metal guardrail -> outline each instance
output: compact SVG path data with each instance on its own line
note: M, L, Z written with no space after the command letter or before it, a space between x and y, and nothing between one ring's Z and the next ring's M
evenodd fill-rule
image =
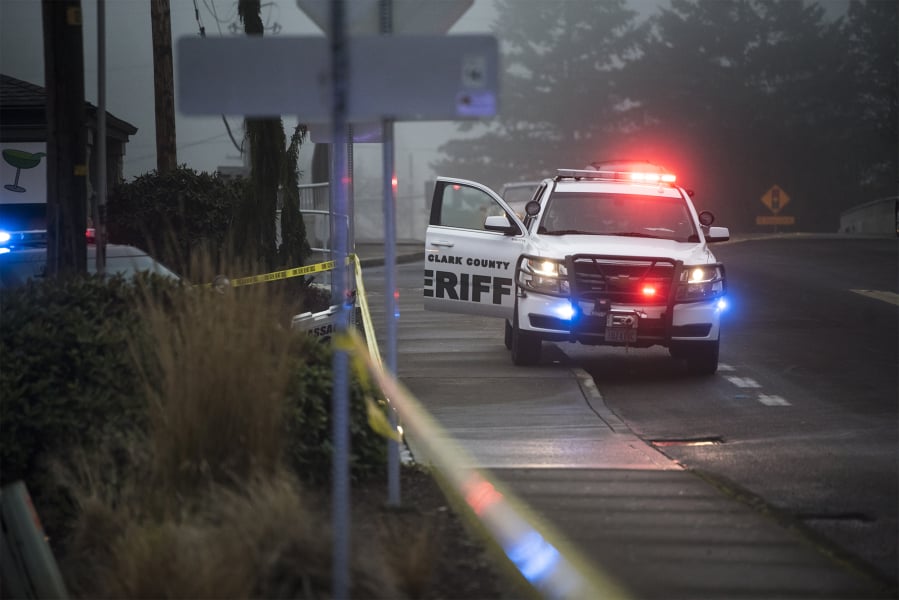
M330 192L329 183L304 184L299 185L299 209L304 221L307 239L310 245L311 250L329 258L331 254L331 242L329 196ZM277 209L276 214L276 244L280 245L280 227L281 209Z

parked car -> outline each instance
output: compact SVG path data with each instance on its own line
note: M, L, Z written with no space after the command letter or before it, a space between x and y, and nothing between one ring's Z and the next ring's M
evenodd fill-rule
M524 219L524 208L528 201L532 200L536 191L540 184L540 181L525 181L521 182L510 182L503 185L500 191L500 196L516 213L520 218Z
M47 260L46 231L0 232L0 289L6 289L20 286L30 279L39 280L46 276ZM133 246L113 244L106 244L106 254L105 273L109 275L121 274L127 278L141 271L147 271L169 278L180 280L178 275L142 250ZM87 247L87 273L96 273L96 245L89 243Z

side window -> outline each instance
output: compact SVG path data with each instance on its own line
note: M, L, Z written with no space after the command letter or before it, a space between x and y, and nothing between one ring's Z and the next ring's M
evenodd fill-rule
M440 182L436 191L437 200L432 209L431 224L452 227L484 231L484 222L488 216L504 215L505 213L492 197L478 189L463 185Z

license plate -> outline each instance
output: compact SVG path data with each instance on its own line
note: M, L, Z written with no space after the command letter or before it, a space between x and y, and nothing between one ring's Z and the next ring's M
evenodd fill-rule
M605 341L609 342L630 343L635 343L637 338L637 332L636 328L608 327L605 330Z

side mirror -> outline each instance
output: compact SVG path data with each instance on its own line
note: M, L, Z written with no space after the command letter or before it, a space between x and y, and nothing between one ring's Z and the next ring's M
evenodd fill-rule
M506 215L495 215L493 216L488 216L485 221L484 228L485 230L503 233L504 235L511 236L519 233L518 227L510 222Z
M526 204L525 208L525 212L528 216L532 217L538 214L540 209L540 205L536 200L531 200Z
M729 230L727 227L709 227L708 233L705 234L705 238L707 243L727 241L730 237Z
M714 214L709 211L701 211L698 216L700 222L703 226L707 227L711 226L715 219Z

